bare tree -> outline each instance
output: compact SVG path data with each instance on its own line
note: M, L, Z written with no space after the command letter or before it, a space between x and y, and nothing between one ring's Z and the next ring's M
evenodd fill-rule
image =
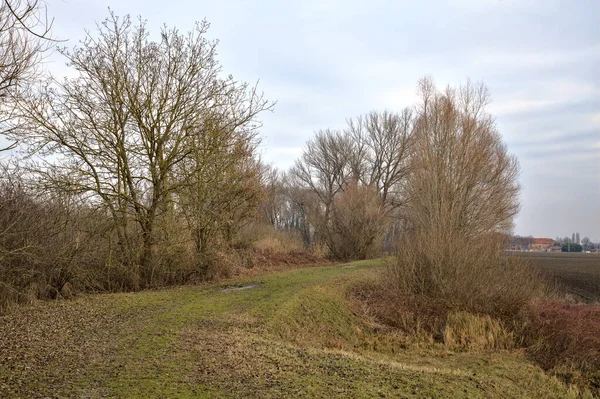
M437 91L431 80L425 79L420 82L421 102L417 110L415 155L412 159L412 171L406 186L407 207L406 212L414 229L438 232L442 238L448 239L455 235L463 237L474 237L487 233L498 231L508 232L512 227L512 221L519 208L518 199L519 185L517 181L519 170L517 158L508 153L507 149L495 127L493 118L484 111L490 100L487 89L483 84L475 85L469 82L457 90L449 89L442 93Z
M2 0L0 7L0 100L8 96L8 91L19 83L32 77L36 69L36 65L39 61L42 53L47 50L52 42L50 31L53 22L44 19L45 13L39 0Z
M300 159L296 160L295 166L290 171L296 181L303 189L308 190L314 194L318 200L312 203L308 215L310 222L315 229L317 237L324 240L333 253L331 230L334 202L335 196L342 192L345 185L350 181L351 175L350 158L352 154L352 142L349 136L339 131L325 130L317 132L314 138L308 142Z
M416 110L415 132L416 142L411 164L412 170L405 185L403 213L408 223L398 254L398 263L390 267L388 279L403 293L428 295L451 306L456 306L469 310L487 312L516 312L539 288L531 268L524 267L516 258L502 256L502 250L506 247L513 220L519 208L518 160L508 153L491 116L484 111L490 100L487 88L482 84L476 85L469 82L457 89L448 88L442 92L438 91L430 79L422 79L419 84L420 102Z
M384 203L389 205L398 204L401 185L410 172L410 154L413 142L412 138L414 117L411 108L406 108L399 114L385 111L380 113L374 111L366 115L348 121L347 133L353 140L353 149L350 159L354 180L375 188L379 192Z
M349 162L352 152L352 143L348 136L339 131L325 130L316 133L315 137L308 142L301 158L297 160L291 171L297 178L300 183L317 194L324 206L324 212L326 220L330 212L331 205L336 194L342 191L343 187L348 181L351 171Z
M50 81L38 92L32 90L17 103L19 127L12 134L25 140L31 153L47 156L35 169L40 183L55 189L86 196L88 201L106 210L112 217L123 262L137 267L143 283L152 284L156 265L154 259L159 236L156 231L158 220L173 212L177 194L191 183L188 177L197 171L187 168L187 176L181 173L186 161L198 157L199 142L207 131L235 131L239 126L256 127L254 120L256 113L270 106L262 96L246 84L240 84L230 78L220 78L221 68L215 58L216 44L205 39L208 23L200 23L189 33L183 34L175 29L162 28L158 42L151 41L144 21L134 26L129 17L121 18L111 13L110 17L99 25L97 38L89 34L82 44L72 51L61 50L78 77ZM213 151L237 152L239 147L233 142L230 146L216 146ZM188 162L198 169L206 163ZM141 246L136 245L139 231Z
M283 176L285 197L283 215L283 226L288 229L294 229L299 231L305 248L310 248L314 241L314 224L311 224L310 216L316 213L312 210L318 209L320 203L318 195L312 190L305 187L294 173L288 172Z
M192 154L184 160L178 168L178 178L184 182L178 193L178 203L184 215L194 241L199 263L203 262L206 255L219 248L219 244L231 245L236 234L242 226L257 214L257 209L263 193L260 183L262 168L255 158L257 141L256 126L251 124L257 114L265 109L266 103L261 100L257 102L251 100L246 105L246 111L240 119L232 115L221 123L219 118L210 122L206 117L204 126L189 137L188 144Z
M1 0L0 5L0 133L5 132L8 128L6 121L12 117L11 109L9 105L11 98L19 88L32 82L39 70L38 66L43 53L47 51L54 41L50 36L52 21L48 21L43 7L39 0ZM12 149L17 144L15 143L0 151Z
M588 237L584 237L581 241L581 244L584 250L589 250L592 248L592 244L591 241Z
M283 173L275 167L270 165L265 165L261 172L264 197L260 207L261 218L271 225L277 228L284 228L284 214L286 206L285 201L286 201L283 178Z

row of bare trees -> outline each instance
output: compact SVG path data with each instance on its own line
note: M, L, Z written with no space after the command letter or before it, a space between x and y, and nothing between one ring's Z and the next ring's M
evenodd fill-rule
M438 91L430 78L419 81L420 102L399 112L373 112L348 121L345 130L319 130L307 144L301 156L286 174L271 173L267 219L281 227L293 227L302 231L306 242L323 242L333 257L341 259L366 258L380 253L384 243L396 242L401 236L417 242L439 242L438 248L446 247L456 239L468 241L483 237L502 237L511 230L513 219L518 210L518 164L516 158L510 155L495 128L493 118L484 110L490 101L486 86L469 82L461 87Z
M51 205L57 198L69 198L69 207L54 214L77 209L78 225L97 221L105 227L91 232L75 234L78 243L64 242L64 248L82 247L81 241L90 242L100 231L103 253L97 252L103 273L114 273L100 284L111 289L116 278L123 288L136 288L180 281L192 275L204 275L214 260L210 256L233 245L238 230L254 216L261 196L261 167L256 155L260 112L272 109L272 104L253 86L224 75L216 57L216 43L205 39L209 23L201 22L188 34L164 27L157 41L152 39L144 21L121 18L111 13L94 34L89 33L84 41L72 50L60 49L72 72L71 77L59 80L52 77L34 82L20 74L23 83L10 88L10 101L2 104L2 123L4 136L19 144L18 179L15 167L9 167L3 175L6 192L18 191L23 204L36 203L31 208L53 213ZM41 50L18 40L12 48L29 47L33 64ZM6 225L6 237L17 231L20 224L16 219ZM8 85L14 83L15 70L1 69ZM3 261L2 268L22 271L22 267ZM13 59L27 70L29 59ZM14 11L6 2L1 12ZM16 289L25 290L28 282L21 282ZM7 242L5 252L16 251ZM34 230L20 236L34 237ZM63 229L78 230L64 224ZM10 213L6 207L0 213Z
M299 191L310 193L314 199L308 210L307 219L314 228L317 239L322 240L334 257L342 259L362 259L380 253L382 241L392 224L392 217L402 200L402 185L410 169L410 155L412 150L413 118L411 109L406 109L400 113L374 112L348 121L347 128L342 131L323 130L318 132L308 143L303 154L289 173L291 183Z
M508 231L518 207L517 161L509 154L485 108L490 99L485 86L469 84L440 92L427 77L419 83L420 102L399 112L374 112L349 120L344 130L320 130L307 144L302 155L286 174L260 164L257 155L259 115L273 106L256 87L224 75L216 57L216 43L206 39L207 22L198 23L188 34L165 27L153 41L144 21L111 15L75 49L60 49L72 72L68 79L31 79L35 64L44 48L47 30L37 34L27 21L41 13L37 2L4 2L1 11L8 21L0 31L3 54L0 117L3 135L19 145L20 157L16 167L6 166L2 188L5 198L0 213L5 223L0 237L3 274L12 278L1 283L19 293L43 281L43 292L59 293L76 279L88 289L130 289L184 281L192 276L205 276L239 245L239 231L250 223L267 223L280 230L296 230L307 248L325 247L331 257L342 260L372 258L399 241L404 252L411 254L394 269L395 281L407 291L450 290L444 281L449 263L460 264L452 259L457 249L484 238L491 249L500 245L489 241ZM53 247L61 253L60 273L44 262L33 262L29 256L45 246L30 223L42 214L60 221ZM73 272L87 258L92 270ZM13 211L19 208L31 210L31 214Z
M514 260L502 255L519 207L518 160L507 151L491 115L485 110L491 99L486 86L469 82L456 88L437 89L430 77L419 81L418 92L420 99L417 104L398 113L374 112L348 121L346 128L340 131L324 130L318 132L307 144L302 155L286 176L288 199L303 216L302 221L310 226L312 240L324 242L332 256L341 259L361 259L381 254L385 243L395 243L398 262L388 269L387 280L397 292L432 296L473 308L496 304L498 309L516 309L539 288L530 270ZM509 276L517 278L523 283L517 286Z

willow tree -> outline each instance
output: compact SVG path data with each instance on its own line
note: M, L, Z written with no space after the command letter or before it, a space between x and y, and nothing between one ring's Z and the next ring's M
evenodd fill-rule
M520 187L518 183L519 166L517 158L509 153L495 125L494 118L485 110L491 98L485 85L468 83L456 89L449 88L440 92L430 79L423 79L420 83L421 102L417 107L417 119L415 123L416 144L408 182L405 186L406 212L413 229L438 235L441 241L449 242L454 238L471 239L493 233L510 231L514 217L519 210L518 195Z
M134 24L129 17L120 18L112 13L99 25L95 35L89 33L81 45L72 50L64 49L60 51L67 59L73 75L61 81L51 80L39 90L31 92L17 104L19 127L11 134L25 142L30 153L43 156L43 163L35 169L40 183L50 188L79 194L111 215L123 262L134 266L142 284L152 284L155 266L154 253L158 238L157 221L167 213L173 211L177 193L189 184L189 179L182 179L179 170L186 161L197 157L196 137L207 130L207 121L224 113L222 120L251 122L259 112L270 106L265 99L246 84L239 84L230 77L222 78L220 65L216 59L216 43L205 38L209 23L199 23L188 33L164 27L154 42L144 21ZM188 169L188 177L196 171ZM225 151L221 146L214 151Z
M518 159L509 153L492 117L486 110L491 98L485 85L469 83L458 87L439 91L430 79L423 79L419 85L420 102L416 105L415 146L411 163L411 171L404 185L404 197L403 212L408 228L398 252L398 262L390 267L387 280L403 293L428 295L438 301L445 301L447 306L478 312L505 313L516 312L539 288L531 269L502 253L515 216L519 208Z

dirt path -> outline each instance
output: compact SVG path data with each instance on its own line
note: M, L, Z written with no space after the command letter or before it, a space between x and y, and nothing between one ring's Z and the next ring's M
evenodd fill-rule
M472 397L566 397L570 395L560 383L546 376L517 353L487 354L454 353L434 348L399 349L394 337L372 329L350 311L344 294L346 286L359 279L372 278L378 262L358 262L351 267L337 266L306 268L208 286L190 286L129 294L93 295L70 301L46 302L20 308L0 318L0 398L105 398L185 398L240 397L261 398L304 397L308 398L387 397L439 398Z

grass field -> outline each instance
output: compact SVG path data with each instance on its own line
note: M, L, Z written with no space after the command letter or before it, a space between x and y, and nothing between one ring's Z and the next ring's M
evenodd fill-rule
M538 266L543 273L556 281L559 287L563 289L568 293L579 299L589 302L600 301L600 253L594 253L590 254L582 253L564 253L560 252L556 253L546 252L531 252L521 254L531 261L534 265Z
M521 351L485 352L453 352L436 345L401 347L395 334L374 327L360 312L354 313L345 292L348 286L359 280L372 279L381 262L359 262L346 265L308 268L286 271L265 276L234 280L214 285L181 287L128 294L91 295L68 301L42 302L14 309L0 318L0 397L155 398L240 398L374 398L548 398L577 397L576 389L567 387L525 359Z

